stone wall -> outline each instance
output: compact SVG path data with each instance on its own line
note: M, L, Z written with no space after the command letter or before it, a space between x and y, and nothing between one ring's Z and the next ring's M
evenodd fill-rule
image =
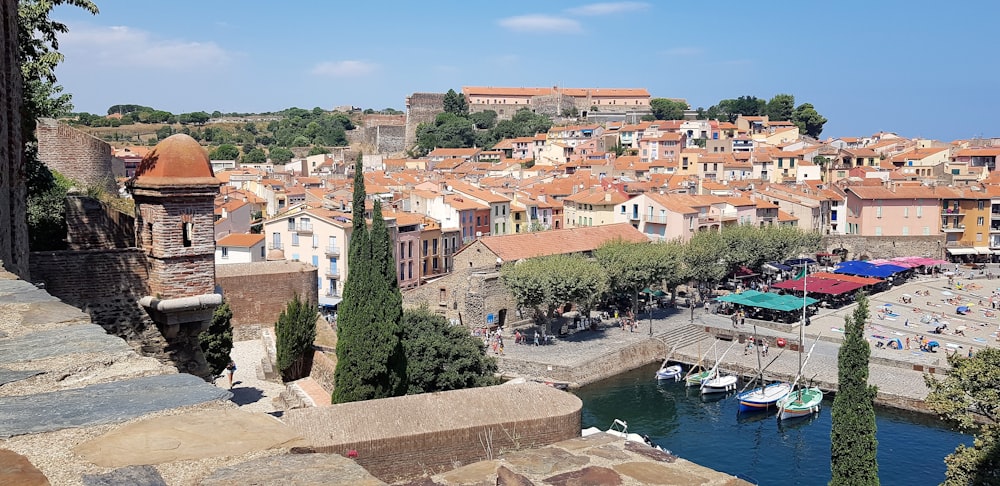
M412 147L415 143L416 137L416 128L421 123L433 122L436 116L444 111L444 93L412 93L406 100L406 120L404 140L404 148Z
M85 186L99 187L112 194L117 194L117 188L112 169L112 151L110 145L97 138L52 119L39 119L36 130L39 159L49 168Z
M335 361L331 359L322 351L315 350L310 371L310 377L317 381L324 389L332 392L335 384L335 377L336 365Z
M403 152L405 149L405 142L406 126L379 125L370 130L375 130L375 148L378 153L386 153L391 154Z
M0 5L0 39L2 43L0 69L0 266L24 279L29 277L28 237L26 215L26 192L23 156L24 150L21 128L22 87L17 36L17 2L13 0L1 0Z
M135 247L135 219L132 215L123 213L104 202L93 198L81 195L69 195L66 200L67 238L67 249L74 250L124 248Z
M487 315L494 315L493 325L508 324L515 318L516 306L514 298L505 288L498 272L494 271L492 267L488 270L467 268L460 269L456 267L455 271L430 283L403 291L403 303L405 308L417 308L424 307L449 319L458 319L469 328L487 325Z
M165 299L212 294L215 286L214 272L215 233L214 218L214 197L210 195L171 198L169 193L163 197L135 196L138 207L138 217L136 222L140 236L138 245L146 251L151 266L149 288L152 296ZM190 223L190 231L185 229Z
M220 265L216 267L216 283L233 311L232 324L234 328L234 336L238 333L242 336L249 334L251 339L259 337L260 325L273 325L290 300L297 294L312 306L318 306L317 268L305 263L280 260L276 261ZM248 326L257 332L242 333L241 329Z
M566 382L576 386L582 386L662 360L669 351L661 340L644 340L631 345L605 354L597 358L588 360L581 365L571 366L547 365L541 363L505 358L500 358L500 368L506 374ZM604 332L616 332L613 328Z
M844 235L827 235L823 237L822 244L825 252L840 248L848 249L847 259L851 260L863 258L873 259L878 258L890 258L908 256L920 256L924 257L946 259L945 248L946 235L872 236Z
M353 450L357 452L356 462L378 478L390 483L501 456L506 452L543 446L580 436L582 402L576 396L540 384L524 383L390 398L286 411L283 420L298 432L316 451L344 455Z

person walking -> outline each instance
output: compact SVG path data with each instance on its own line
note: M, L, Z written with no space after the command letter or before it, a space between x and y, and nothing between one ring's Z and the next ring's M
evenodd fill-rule
M235 362L231 360L228 364L226 368L226 374L228 375L229 389L233 389L233 377L235 372L237 368Z

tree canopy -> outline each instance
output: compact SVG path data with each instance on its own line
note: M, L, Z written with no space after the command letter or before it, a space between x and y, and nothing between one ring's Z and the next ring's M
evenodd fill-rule
M457 92L453 89L449 89L445 95L443 101L444 111L451 114L462 117L468 115L468 108L467 103L463 94Z
M800 132L815 138L822 133L823 127L828 120L820 115L810 103L804 103L795 109L792 120L795 125L799 128Z
M947 466L945 486L991 484L1000 484L1000 349L983 346L970 359L955 353L949 357L950 369L946 378L939 380L925 373L925 380L930 392L925 402L932 410L951 423L957 425L961 430L975 434L973 446L959 445L954 452L944 459Z
M236 160L240 154L239 148L231 144L222 144L209 153L210 160Z
M869 317L869 301L862 292L857 298L857 305L851 317L845 316L845 336L838 352L838 387L831 413L831 465L832 479L830 484L835 486L878 485L877 443L874 403L878 388L868 384L870 347L863 334Z
M631 297L633 310L637 311L638 297L642 289L656 285L672 276L682 272L682 246L676 242L658 244L625 242L621 240L614 240L603 245L594 252L594 256L608 276L610 290L617 294L627 294Z
M795 99L793 95L789 94L777 94L768 101L766 108L765 113L769 118L769 120L780 121L791 121L795 106Z
M220 375L231 360L230 354L233 347L233 341L231 319L233 314L228 302L224 301L214 312L209 326L207 330L198 335L200 347L214 377Z
M812 104L804 103L796 107L794 94L777 94L768 101L749 95L742 96L736 99L725 99L705 110L699 112L700 116L710 119L716 119L735 122L739 115L748 116L759 116L766 115L772 121L790 121L798 127L801 133L816 138L822 133L823 127L828 120L820 115Z
M465 326L453 326L442 316L431 312L425 308L404 310L402 321L404 333L402 340L406 355L408 387L407 394L425 393L492 385L499 382L494 376L497 370L496 360L486 355L482 340L471 336Z
M318 318L318 312L314 306L295 295L280 315L275 325L276 366L284 381L293 381L308 376L312 361L313 345L316 334L316 322Z
M684 117L684 112L690 107L687 103L680 101L664 98L654 98L650 100L650 108L656 120L682 120Z
M596 262L578 255L554 255L524 260L511 265L505 265L501 270L503 282L512 293L520 308L534 309L538 315L556 317L555 310L564 304L573 303L589 310L608 289L608 278L603 268Z

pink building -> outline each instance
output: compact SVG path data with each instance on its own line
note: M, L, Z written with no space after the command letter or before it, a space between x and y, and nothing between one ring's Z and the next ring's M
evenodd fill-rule
M935 193L933 188L924 186L886 188L882 186L854 186L845 188L847 205L846 234L869 236L939 235L941 223L940 214L940 197Z

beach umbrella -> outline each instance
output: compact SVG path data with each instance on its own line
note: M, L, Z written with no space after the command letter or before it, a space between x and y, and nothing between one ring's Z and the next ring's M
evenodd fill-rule
M945 296L950 297L955 295L951 292L946 290L941 292L942 295Z
M658 297L662 297L666 296L666 293L664 291L660 290L657 290L653 292L653 296Z

